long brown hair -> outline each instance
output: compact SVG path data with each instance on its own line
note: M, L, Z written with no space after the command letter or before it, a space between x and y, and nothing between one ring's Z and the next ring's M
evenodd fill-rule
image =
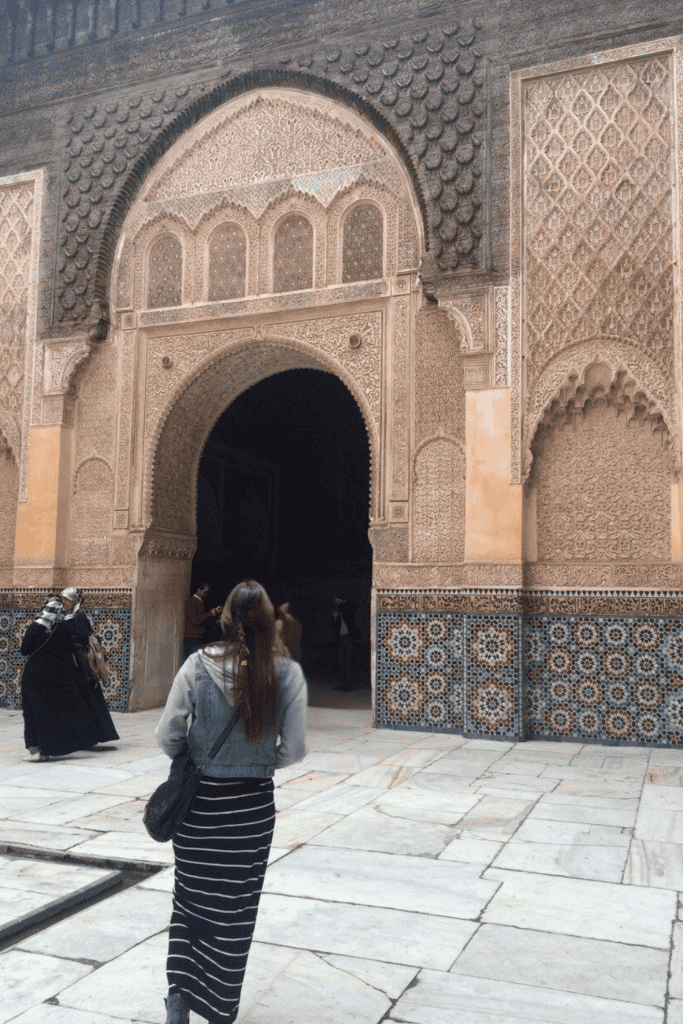
M278 677L273 655L275 630L273 606L264 588L256 581L247 579L237 585L228 596L219 621L225 638L222 645L224 675L228 675L229 667L233 669L235 682L235 706L239 713L246 737L250 741L258 740L276 723L278 698Z

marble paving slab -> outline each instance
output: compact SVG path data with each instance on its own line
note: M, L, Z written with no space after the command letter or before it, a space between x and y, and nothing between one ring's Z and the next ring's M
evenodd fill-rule
M92 882L100 881L109 873L107 869L71 863L61 863L39 858L31 858L14 855L0 855L0 886L56 897L69 894Z
M683 812L683 788L672 786L646 784L643 784L640 805L641 809L653 809L665 811Z
M523 792L535 799L544 794L553 790L556 785L555 781L527 775L515 775L493 774L487 771L476 779L477 788L484 787L491 791L508 791Z
M43 1003L13 1019L11 1024L138 1024L129 1019L116 1018L93 1011L81 1011L70 1008L52 1005Z
M310 840L311 845L401 854L419 857L436 857L454 837L452 827L431 822L423 822L418 829L413 821L384 814L380 808L370 805L348 815Z
M612 809L637 812L640 802L639 797L622 798L618 797L586 794L566 793L556 789L542 797L537 805L538 808L553 805L562 805L574 808Z
M554 803L541 799L530 812L527 822L538 819L560 822L571 822L631 829L635 826L637 808L624 808L620 806L604 807L590 807L580 804Z
M273 844L278 847L294 847L311 840L320 833L326 830L340 820L340 815L311 810L312 811L299 810L298 805L293 808L282 811L277 815L273 839Z
M307 847L300 847L284 860L268 868L264 885L264 892L315 899L382 907L464 919L476 919L497 890L497 884L480 879L480 866L362 851Z
M4 1024L36 1004L61 993L67 987L90 974L93 970L91 966L60 958L31 953L16 949L10 949L0 953L0 1024Z
M78 793L88 793L130 778L133 772L116 768L107 768L70 763L48 763L42 765L39 782L41 789L61 791L61 799L71 792ZM32 773L13 779L13 786L21 788L35 788L38 781L36 774Z
M14 820L31 822L49 825L59 825L68 824L127 802L129 798L121 796L101 794L88 794L81 796L75 796L70 793L66 799L51 803L47 806L17 814Z
M389 998L376 987L315 953L306 950L296 952L283 969L272 973L268 979L263 979L257 999L242 1008L238 1018L241 1024L299 1024L374 1024L382 1018L391 1005Z
M492 980L554 989L662 1007L667 984L668 952L640 946L485 924L477 932L451 969L451 973L471 975Z
M492 866L512 870L519 870L559 876L597 880L617 883L621 882L628 854L628 848L584 846L574 847L570 845L517 842L516 838L503 847Z
M492 841L473 838L462 832L443 850L437 859L482 865L487 865L492 862L502 847L501 843Z
M60 992L59 1001L61 1006L88 1011L94 1007L105 1008L115 1018L162 1024L167 1020L163 1000L167 993L165 964L168 948L168 934L164 932L136 945L120 956Z
M676 912L676 896L669 891L613 884L599 881L547 876L528 872L503 870L493 867L484 871L483 878L503 883L481 917L484 922L633 944L665 949L669 947L671 924Z
M683 1024L683 999L671 999L668 1005L667 1012L667 1024Z
M77 960L85 958L103 963L120 956L132 947L168 927L171 911L170 893L133 887L109 898L104 904L98 903L58 922L19 942L20 948L33 952Z
M632 829L572 822L551 820L529 817L521 825L515 835L515 841L534 843L551 843L577 846L603 846L629 848L632 836Z
M31 847L38 849L60 852L70 850L96 835L94 832L67 826L52 826L23 821L14 821L4 818L0 823L0 846L4 844Z
M302 810L311 811L313 810L336 815L345 815L353 812L371 802L385 790L375 787L367 787L342 783L323 791L310 795L298 803L298 807Z
M349 778L350 784L366 787L373 787L383 789L389 789L403 783L418 772L417 768L402 766L379 764L362 770Z
M672 787L677 786L683 786L683 767L650 766L646 775L645 782L650 785L660 785Z
M683 923L679 921L674 923L673 934L673 948L670 965L670 972L669 993L670 997L683 1000Z
M417 983L398 1000L391 1012L390 1020L418 1024L578 1024L663 1024L663 1011L657 1008L623 1002L499 981L494 985L487 979L423 970L418 976Z
M418 747L413 746L393 752L382 761L383 764L396 766L413 767L421 768L447 755L444 751L437 748L427 748L423 749Z
M260 942L312 950L418 967L427 966L442 971L447 971L476 929L475 923L452 918L388 909L297 898L264 893L261 898L254 938Z
M476 806L461 819L459 827L471 833L473 837L491 840L498 842L507 842L524 820L533 805L533 800L528 801L487 795L483 797Z
M617 780L599 779L584 780L580 779L559 781L554 793L585 797L614 798L622 800L636 800L640 799L641 784L629 784L625 782L621 784Z
M66 791L61 792L49 789L24 787L15 791L5 783L0 799L0 819L15 818L28 812L36 811L49 805L69 797L70 793Z
M496 762L487 770L492 774L517 775L528 776L529 778L538 777L547 766L546 762L535 762L525 759L518 760L507 757Z
M57 897L36 892L31 892L24 889L17 889L1 883L0 888L0 936L3 936L4 929L21 918L43 910L53 903Z
M636 823L634 835L636 839L653 842L668 844L683 844L683 811L668 811L652 807L641 807L638 813Z
M106 812L98 813L75 819L72 823L75 827L84 828L96 832L128 832L146 834L145 828L142 818L146 804L146 800L127 800L109 808Z
M626 884L637 885L683 891L683 847L676 843L665 843L634 839L631 845L625 869L623 880Z
M311 771L290 781L283 783L282 789L304 790L309 794L313 794L335 785L348 777L348 775L343 773L315 771Z
M121 861L150 863L166 865L174 862L172 843L158 843L151 839L146 833L107 832L94 838L89 838L73 848L73 852L101 858L110 858Z

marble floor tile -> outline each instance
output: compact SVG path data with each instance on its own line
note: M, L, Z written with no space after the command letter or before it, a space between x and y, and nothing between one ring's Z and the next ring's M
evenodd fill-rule
M564 780L559 782L554 792L566 795L623 799L629 800L639 799L641 790L641 784L634 785L601 779L585 780L576 779L572 780Z
M282 790L302 790L309 794L316 793L335 785L348 777L348 774L329 772L315 771L311 771L288 782L283 783Z
M0 823L0 844L7 844L59 851L69 850L76 846L93 837L96 833L67 826L52 826L23 821L14 821L4 818Z
M645 783L642 788L640 808L655 809L665 811L683 812L683 789L675 786L655 785Z
M275 1020L280 1024L346 1024L374 1024L382 1018L391 1005L389 998L376 987L315 953L304 950L296 953L284 969L274 974L260 990L256 1001L241 1010L239 1017L240 1024L271 1024ZM310 997L315 991L315 999Z
M569 845L578 847L583 845L594 847L603 846L629 848L632 836L632 829L582 823L552 820L528 817L515 834L515 841L534 843L549 843Z
M353 812L370 802L386 791L377 787L365 787L348 783L343 783L307 797L297 805L302 810L322 812L338 815L345 815Z
M71 792L78 793L88 793L127 779L131 777L131 772L116 768L98 768L93 764L88 766L71 763L47 763L42 765L42 771L40 775L40 789L60 791L60 800ZM14 779L13 786L21 788L35 788L38 781L34 772Z
M668 1005L667 1012L667 1024L683 1024L683 999L671 999Z
M517 830L526 817L534 802L510 798L490 796L484 796L472 810L460 820L459 827L468 831L475 837L500 842L506 842Z
M71 795L68 791L62 792L46 789L34 789L25 787L14 790L6 783L2 788L3 792L0 796L0 819L17 819L19 815L23 815L27 812L37 811L45 807L67 798Z
M26 811L15 816L14 820L32 822L49 825L58 825L69 824L75 821L106 810L127 802L129 798L121 796L90 793L82 796L75 796L69 793L68 798L50 804L35 810Z
M77 819L71 823L76 827L83 828L98 832L123 831L135 833L146 834L142 818L146 804L146 800L129 800L118 804L104 812Z
M126 780L97 788L97 794L112 795L131 798L147 799L162 782L168 778L168 770L138 775L133 775Z
M645 783L651 785L660 785L672 787L679 786L683 786L683 767L659 766L650 766L646 774Z
M530 794L533 800L554 789L557 785L556 781L538 777L521 775L491 774L487 772L480 775L476 781L476 789L485 788L491 791L506 791Z
M128 1019L116 1018L93 1011L82 1011L43 1003L13 1019L11 1024L138 1024Z
M168 927L171 910L171 899L167 892L140 889L133 887L108 898L106 902L93 905L28 937L19 943L20 948L32 952L78 960L85 958L103 963L119 957L127 950Z
M0 927L7 925L26 915L31 914L44 908L56 900L57 896L28 891L24 889L12 888L6 884L0 884Z
M264 893L261 899L255 932L256 941L291 947L295 943L299 948L412 966L428 966L440 971L448 970L478 926L470 921L405 911L297 898Z
M631 845L625 869L623 881L628 884L683 891L683 847L677 843L665 843L634 839Z
M60 1006L88 1011L92 1008L105 1009L114 1017L154 1024L164 1024L166 1016L163 1000L167 993L165 965L168 948L168 934L164 932L140 943L61 992L59 996Z
M388 789L399 785L417 773L418 769L401 766L378 764L358 772L349 778L350 784L366 787L374 787L384 789Z
M662 1006L667 983L668 955L664 950L537 931L485 924L479 929L451 969L451 973L471 975L492 980L553 989L654 1006Z
M447 755L419 769L429 773L449 775L471 780L477 779L486 773L491 763L490 761L468 760L461 759L457 760L451 759Z
M472 738L467 740L463 747L464 751L484 751L502 756L507 751L513 748L515 744L509 741Z
M71 863L61 863L49 860L36 859L12 855L0 855L0 885L28 892L40 893L54 898L71 893L89 884L104 879L110 872L106 869Z
M561 822L572 822L621 828L632 829L636 820L637 808L624 808L620 806L602 807L594 807L576 804L548 802L542 798L530 812L527 821L539 819Z
M455 795L460 793L472 795L475 791L471 779L458 777L450 774L434 773L426 771L417 771L401 784L407 785L411 788L418 787L426 791L443 792Z
M305 790L293 790L282 787L276 787L274 790L274 800L276 812L283 811L300 803L311 794Z
M683 750L661 748L659 749L655 748L650 751L649 762L650 766L669 766L683 768Z
M425 822L418 828L413 820L386 815L379 807L365 806L332 826L311 840L311 845L326 846L427 857L436 857L453 838L453 828L432 822Z
M0 1024L4 1024L35 1005L62 992L61 991L92 972L91 966L64 959L31 953L16 949L9 949L0 954Z
M683 1000L683 924L679 921L674 924L673 933L673 947L669 969L670 980L669 981L669 996L673 998Z
M408 967L353 957L334 954L325 954L324 959L340 970L360 979L373 987L383 992L391 999L396 999L415 978L418 970L414 967Z
M628 847L578 845L517 841L518 834L503 847L492 866L512 870L516 870L617 883L621 882L628 853Z
M474 791L454 791L447 789L428 788L410 779L401 785L387 791L380 791L374 804L387 812L391 808L444 812L444 822L456 821L475 806L481 798ZM424 820L443 820L428 818ZM437 779L442 777L432 776Z
M385 757L381 764L388 765L423 768L426 765L434 762L448 754L442 750L437 748L428 748L424 749L413 746L412 747L404 748L394 752Z
M520 871L509 871L491 867L481 877L503 883L483 914L483 922L605 940L668 949L672 922L676 911L676 895L666 890L625 886L598 881L548 876Z
M334 772L346 775L355 774L380 762L383 758L381 752L370 754L358 754L354 751L340 753L322 753L307 757L303 763L308 771Z
M156 891L168 892L172 892L174 881L174 867L170 866L151 875L138 884L136 888L143 891L148 889Z
M476 919L496 891L497 884L480 879L481 866L362 851L306 847L294 851L287 858L268 869L263 892L338 902L360 904L465 919Z
M389 1020L412 1024L527 1024L642 1024L663 1024L663 1012L659 1008L518 984L499 982L493 985L486 979L422 970L418 976L417 983L405 992L392 1009Z
M291 848L312 840L316 836L340 820L340 814L330 814L317 811L298 810L298 805L277 814L273 843L277 847L284 847Z
M562 792L556 789L542 797L537 806L563 805L573 807L597 809L602 808L638 812L640 792L637 797L621 798L612 796L575 794Z
M516 775L526 776L530 778L539 776L544 769L549 766L544 762L535 762L524 759L516 760L506 757L494 763L489 769L489 774Z
M173 862L173 851L171 843L159 843L154 841L145 833L108 832L90 839L73 848L73 852L103 858L111 858L118 860L166 865Z
M286 783L309 773L307 769L304 768L299 764L290 767L276 770L274 777L274 783L275 787L283 786Z
M641 806L637 816L634 836L637 839L650 842L676 844L683 844L683 811L669 811L658 808Z
M494 841L473 838L462 832L439 854L438 860L445 860L478 865L489 865L502 848L502 844Z
M447 750L453 750L461 747L466 744L467 740L461 735L444 733L428 733L424 732L415 735L417 736L412 742L422 748L437 748ZM390 731L395 735L395 730ZM406 733L406 737L410 734Z

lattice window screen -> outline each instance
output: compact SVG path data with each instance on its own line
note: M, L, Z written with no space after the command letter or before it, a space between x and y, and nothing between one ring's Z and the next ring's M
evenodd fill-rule
M383 224L381 212L374 205L364 204L353 208L344 220L343 235L343 282L350 282L376 279L383 276Z
M172 235L164 235L155 241L150 251L148 270L148 292L147 307L152 308L178 306L182 304L182 247L180 241Z
M273 292L281 292L313 288L313 229L311 223L303 215L293 214L282 220L276 231L274 245Z
M226 223L218 226L210 235L209 246L208 298L212 301L244 297L246 289L246 236L241 227L233 223Z

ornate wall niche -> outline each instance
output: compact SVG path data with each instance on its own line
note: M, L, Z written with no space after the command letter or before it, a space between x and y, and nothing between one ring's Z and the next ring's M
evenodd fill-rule
M488 292L468 293L452 297L439 297L439 306L444 309L460 335L463 354L463 382L466 390L492 387L494 383L494 352L490 296Z
M289 195L273 204L259 220L259 293L272 293L276 291L274 281L277 232L281 224L291 216L302 217L311 224L312 234L312 282L309 287L322 287L325 282L325 274L327 223L324 209L317 200L309 196Z
M341 246L342 250L341 265L343 283L378 279L384 277L384 238L385 232L384 217L378 206L372 203L361 202L346 212L341 227Z
M466 464L464 444L459 440L444 436L438 436L424 441L417 450L414 458L412 515L411 519L413 535L412 555L414 561L433 564L459 562L464 559L465 529L465 474Z
M427 439L441 434L464 441L465 433L465 398L463 366L462 334L446 313L426 307L417 312L415 326L414 413L414 429L415 445L419 446Z
M70 565L108 565L109 557L114 489L113 473L109 464L103 459L94 457L86 460L79 465L75 473L71 505Z
M39 357L36 334L39 259L45 180L43 169L0 178L0 430L17 463L19 472L18 502L27 501L29 429L33 421L34 407L39 400L42 369L42 361Z
M146 306L151 309L177 307L183 305L183 249L181 241L176 234L170 232L158 234L148 246L146 264Z
M209 296L209 246L212 235L220 225L230 223L238 225L244 233L246 240L246 250L245 254L246 268L245 295L254 295L258 293L258 223L250 211L231 203L227 203L213 210L202 218L195 230L195 249L193 299L195 303L213 301Z
M674 258L674 201L676 197L676 164L681 162L674 135L676 67L681 68L678 37L600 53L511 74L511 379L513 395L513 483L522 481L523 455L533 435L531 410L537 406L536 392L549 364L570 345L602 337L630 346L639 357L646 357L666 383L670 424L678 440L680 428L676 380L680 380L674 299L679 271ZM521 354L525 355L525 381L522 395Z
M396 275L399 269L399 252L398 243L399 219L398 196L391 188L384 184L361 181L337 197L329 206L327 223L328 229L327 277L328 284L343 283L343 226L345 219L354 207L360 204L372 204L381 211L383 222L383 272L380 276L390 277Z
M89 338L80 338L64 339L45 341L44 346L43 395L52 395L66 393L71 389L74 376L79 366L88 356L92 348L92 343Z
M179 239L182 253L182 270L180 286L181 305L191 303L191 283L187 269L192 265L194 253L194 239L188 225L182 217L163 215L148 221L139 228L134 237L134 294L133 301L136 309L147 309L149 278L149 260L155 243L166 235Z
M5 572L11 577L14 561L17 506L19 486L19 468L16 458L3 437L0 434L0 580ZM6 582L11 582L10 578Z
M276 223L272 235L272 279L271 292L278 293L312 289L314 276L314 228L310 218L297 212L289 212Z
M528 543L527 560L551 563L667 562L671 560L671 485L674 466L667 425L656 403L623 371L615 373L606 363L592 363L585 371L580 382L573 378L560 392L539 423L532 447L534 459L526 490L527 510L535 524L535 538Z

